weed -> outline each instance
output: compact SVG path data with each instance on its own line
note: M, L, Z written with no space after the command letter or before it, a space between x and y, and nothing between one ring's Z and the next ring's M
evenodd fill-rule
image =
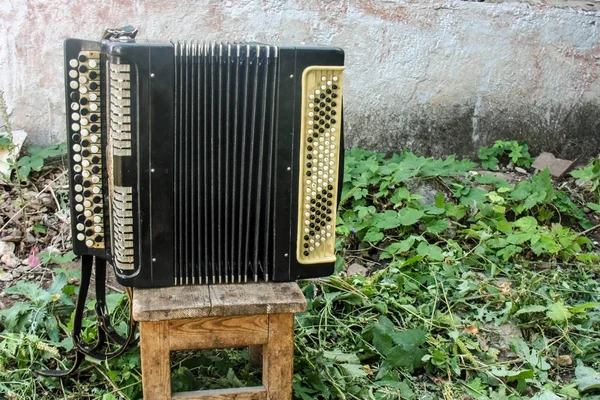
M597 398L600 383L600 309L599 256L587 234L594 226L583 210L584 203L576 194L555 188L547 170L516 184L485 174L473 173L476 164L468 160L423 158L407 152L386 159L382 154L356 149L346 153L345 177L337 227L338 275L300 283L309 309L296 317L294 396L298 399L530 399ZM2 313L4 328L0 349L2 362L0 390L11 391L17 396L68 398L140 398L139 357L134 348L123 358L89 366L61 387L56 380L34 381L29 367L56 366L64 361L58 354L70 349L70 340L65 336L72 324L72 297L78 288L70 282L73 272L59 271L49 289L22 282L6 290L26 298ZM176 390L233 386L252 381L253 375L243 367L248 359L217 350L201 357L185 355L175 361L173 384ZM527 146L501 143L486 160L497 166L490 157L509 156L516 165L527 165ZM110 308L117 311L118 329L125 330L121 293L109 295ZM347 277L344 272L351 262L368 267L369 274ZM93 318L85 318L84 339L94 341ZM49 254L41 255L43 263L69 261L72 257Z
M496 141L492 147L481 147L478 153L483 168L494 170L498 170L499 158L507 158L515 165L527 168L531 167L532 159L529 153L527 144L512 140L510 141Z

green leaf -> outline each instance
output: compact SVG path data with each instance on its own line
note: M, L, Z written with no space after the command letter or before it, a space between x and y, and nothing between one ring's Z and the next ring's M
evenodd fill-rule
M392 229L397 227L401 225L400 217L397 211L388 210L382 213L375 214L372 220L372 225L378 228L383 229Z
M586 392L591 390L600 389L600 373L591 368L585 366L581 360L577 360L577 366L575 370L575 382L577 383L578 387L581 392Z
M427 227L427 231L436 234L438 234L446 230L449 226L448 222L445 220L434 220L434 221L428 224Z
M422 366L423 362L422 361L423 356L427 354L427 351L421 348L415 347L407 347L399 345L391 349L387 355L386 359L386 363L393 367L398 367L405 368L411 371Z
M384 251L381 256L381 259L390 258L394 255L401 253L404 253L409 251L413 245L416 239L417 238L413 236L401 241L393 243L386 247Z
M567 321L572 315L571 313L561 300L560 302L555 303L548 306L546 314L548 318L549 318L553 321L558 323Z
M536 228L538 224L537 220L535 218L530 216L526 216L519 219L514 222L514 226L519 227L521 230L526 231Z
M410 193L406 187L403 187L396 189L390 199L391 202L397 205L397 204L402 202L402 200L406 200L410 199Z
M395 327L394 323L385 316L381 315L379 318L378 322L374 324L372 329L373 337L373 346L383 355L387 354L393 346L392 336L395 332Z
M43 225L42 225L38 222L36 222L33 226L32 228L34 232L41 234L45 234L46 232L46 230Z
M431 245L426 242L421 242L417 248L417 254L422 255L420 256L427 257L433 261L440 261L444 260L444 257L442 249L436 245Z
M589 303L585 303L570 307L569 306L569 311L573 313L581 313L585 311L587 309L597 307L600 303L600 302L587 302Z
M400 223L405 226L409 226L414 224L419 221L424 214L424 212L422 211L410 208L402 208L398 214Z
M505 261L507 261L515 255L520 253L522 252L522 248L520 246L516 246L511 244L501 249L497 252L497 255L503 259Z
M323 354L325 358L332 360L336 362L352 364L360 364L360 361L356 354L351 354L345 353L339 349L335 349L331 351L324 351Z
M407 330L397 331L392 334L392 339L395 344L404 346L405 348L414 347L424 344L426 341L427 335L426 331L419 329L405 329Z
M360 378L365 377L368 375L367 373L361 365L354 364L350 364L346 363L347 364L340 364L340 365L346 373L348 377L353 378Z
M471 205L484 203L487 199L485 190L475 188L471 188L466 195L460 197L460 203L466 205Z
M533 313L543 312L547 311L548 307L541 305L529 305L531 306L526 306L519 309L514 315L517 316L517 315Z
M13 144L12 143L11 138L7 135L3 135L5 136L0 136L0 147L2 147L4 148L9 146Z
M373 227L368 230L363 239L364 241L372 243L377 243L383 239L384 235L377 227Z
M594 203L589 203L589 202L585 205L587 205L587 207L594 211L598 213L600 213L600 204Z

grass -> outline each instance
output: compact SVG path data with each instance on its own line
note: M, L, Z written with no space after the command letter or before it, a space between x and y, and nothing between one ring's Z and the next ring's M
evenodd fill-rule
M345 177L337 228L338 244L337 274L331 277L300 282L308 303L308 311L296 316L295 399L600 399L600 292L597 237L599 203L597 161L572 174L589 183L588 191L579 190L571 178L556 187L547 171L506 181L508 176L483 172L479 164L468 160L422 158L408 152L391 156L355 149L346 153ZM0 390L7 398L108 399L141 397L138 348L133 348L122 358L99 364L88 363L76 377L62 381L35 377L30 370L63 362L63 352L70 350L69 332L73 307L71 296L79 290L72 280L75 272L57 269L53 284L47 289L23 282L6 290L25 298L1 313L4 330L0 335ZM256 372L249 368L247 353L220 351L200 354L184 353L174 358L173 381L176 390L246 385L256 380ZM513 141L480 152L481 162L494 171L509 162L526 167L531 161L526 147ZM123 295L111 294L110 304L122 321L118 328L125 330ZM95 334L91 318L86 320L84 337L91 342ZM359 269L367 273L349 276L347 272Z

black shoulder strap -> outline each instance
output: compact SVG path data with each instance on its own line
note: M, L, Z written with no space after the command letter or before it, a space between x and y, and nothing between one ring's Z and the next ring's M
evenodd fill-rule
M75 351L75 360L71 368L67 370L37 370L37 374L53 377L62 377L67 376L75 372L87 356L103 361L117 357L125 352L128 346L136 342L135 334L136 324L132 317L132 290L128 287L126 291L129 298L129 309L130 313L128 335L124 338L117 333L111 324L107 314L106 297L106 261L92 256L82 256L82 268L80 290L76 304L72 335ZM94 264L96 273L96 303L95 307L98 329L97 341L94 345L90 345L83 341L81 337L83 316ZM111 352L103 352L99 350L107 344L107 337L119 345L118 349Z

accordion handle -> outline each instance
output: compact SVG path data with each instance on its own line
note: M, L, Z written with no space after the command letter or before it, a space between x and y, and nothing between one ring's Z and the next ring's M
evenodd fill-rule
M77 300L73 325L72 337L76 352L73 366L67 370L37 370L36 374L52 377L63 377L71 375L76 371L87 356L103 361L117 357L124 353L130 344L134 343L138 340L135 336L136 324L132 317L132 288L125 289L129 299L129 310L130 314L128 335L124 338L117 333L111 324L106 312L106 290L105 286L106 270L106 261L89 255L83 255L82 260L82 275L79 295ZM95 308L98 329L97 342L91 346L82 340L81 335L84 310L91 279L92 271L94 264L96 272L96 303ZM107 337L121 346L116 351L105 353L99 350L106 345Z
M125 41L134 40L136 36L140 29L129 25L118 28L110 28L105 30L102 36L103 41L104 40Z

